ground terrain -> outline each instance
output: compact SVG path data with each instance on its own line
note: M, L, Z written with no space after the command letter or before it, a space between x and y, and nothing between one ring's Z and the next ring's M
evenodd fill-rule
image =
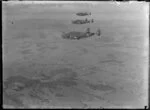
M57 7L46 5L44 7L39 5L31 5L21 6L23 5L11 6L5 4L3 7L3 80L3 103L4 107L42 107L46 108L69 107L73 108L100 107L108 108L115 107L131 107L136 108L145 106L147 101L147 90L148 50L148 21L145 16L144 9L144 5L122 5L119 7L115 5L105 4L110 8L106 8L104 5L90 6L61 5ZM97 36L96 35L90 38L78 40L68 40L61 37L62 32L79 31L85 31L87 27L91 27L91 31L96 32L96 28L100 28L102 33L101 37ZM81 25L71 24L71 20L81 19L74 14L81 11L89 11L93 14L88 18L94 18L94 23Z

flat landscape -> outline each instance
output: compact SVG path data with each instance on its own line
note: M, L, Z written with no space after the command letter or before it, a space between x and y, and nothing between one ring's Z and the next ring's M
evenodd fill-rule
M145 7L148 6L144 3L132 3L134 4L123 3L119 5L107 2L108 3L98 3L94 5L82 4L43 4L39 5L33 4L19 5L11 5L7 3L3 3L3 81L3 107L26 108L99 108L143 108L147 105L148 95L148 19L146 15ZM96 32L99 27L101 30L101 36L95 35L91 37L77 40L62 39L62 32L79 31L85 32L86 28L90 28L92 32ZM86 19L84 18L94 19L94 23L84 24L72 24L71 20L82 19ZM77 12L91 12L91 16L76 16Z

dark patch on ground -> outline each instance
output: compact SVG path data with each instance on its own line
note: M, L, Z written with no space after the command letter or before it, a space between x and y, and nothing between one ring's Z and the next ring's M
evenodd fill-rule
M14 94L27 94L31 97L35 99L40 100L42 102L48 102L48 99L47 99L41 96L45 96L47 97L48 93L47 95L44 91L45 88L49 90L52 93L56 90L62 89L60 88L64 86L69 87L75 86L77 85L76 78L76 73L71 70L72 69L66 68L60 68L60 69L52 71L52 75L50 76L44 75L46 74L41 74L41 79L30 79L26 77L22 76L11 76L7 78L4 82L4 88L6 93L9 95L6 96L11 98L10 99L16 103L21 106L24 106L23 104L21 105L21 103L19 97L21 96L16 97L12 95ZM58 79L54 80L55 81L51 80L57 75L61 75L60 77L58 76ZM48 78L48 81L44 81L44 82L42 81L46 79L44 78ZM13 93L9 94L9 92L7 91L13 91ZM29 93L27 92L22 92L24 91L28 91L29 89ZM5 100L7 100L6 98Z
M87 83L86 85L91 89L95 90L106 91L114 90L115 88L112 87L108 85L101 84L97 84Z

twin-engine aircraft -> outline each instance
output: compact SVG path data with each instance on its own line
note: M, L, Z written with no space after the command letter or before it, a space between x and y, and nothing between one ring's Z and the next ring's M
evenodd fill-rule
M89 20L87 18L84 20L75 20L71 22L74 24L84 24L89 23L93 23L95 21L93 19Z
M84 16L91 15L91 11L90 13L86 12L80 12L75 14L79 16Z
M66 39L77 40L85 38L91 37L95 35L100 36L101 34L100 29L98 29L96 33L92 32L90 32L90 28L87 28L85 32L82 32L72 31L68 33L64 33L63 31L62 38Z

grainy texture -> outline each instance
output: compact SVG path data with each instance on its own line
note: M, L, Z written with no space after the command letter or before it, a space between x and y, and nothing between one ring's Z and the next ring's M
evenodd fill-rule
M128 3L122 3L119 5L106 2L108 3L98 3L94 5L82 4L52 4L48 4L38 5L34 4L22 5L10 5L7 3L3 3L3 57L3 101L3 106L6 108L12 107L17 108L87 108L95 108L128 108L126 107L135 108L144 108L147 104L147 96L148 90L147 86L148 82L147 76L148 62L148 25L146 15L145 7L147 6L146 3L133 3L129 5ZM85 32L88 27L95 33L99 27L101 31L101 36L94 35L88 38L76 40L62 39L62 32L68 33L73 31L78 32ZM80 19L80 17L75 14L79 12L91 12L90 19L94 19L94 23L88 23L80 25L72 24L72 20Z

